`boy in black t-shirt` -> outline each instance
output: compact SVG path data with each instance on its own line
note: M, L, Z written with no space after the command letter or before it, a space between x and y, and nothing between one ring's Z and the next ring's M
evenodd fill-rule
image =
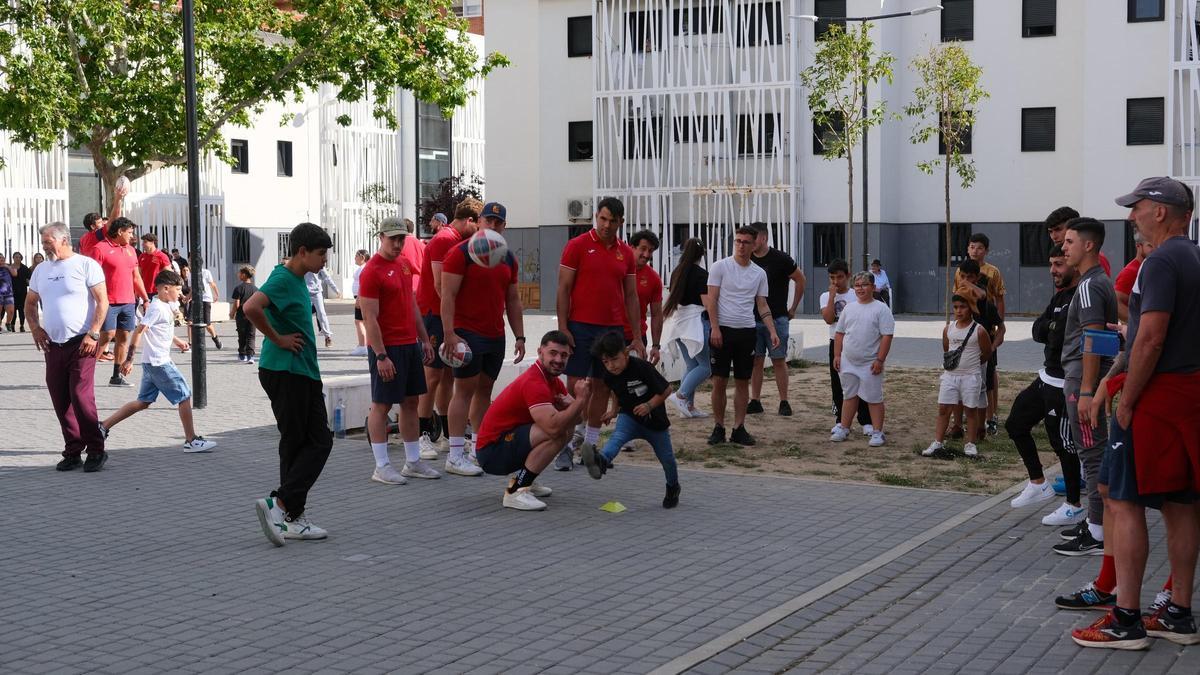
M251 322L245 317L243 309L244 303L259 289L252 283L255 273L254 267L244 266L239 269L240 284L234 288L230 296L230 318L235 320L238 338L238 361L244 363L254 363L256 330Z
M663 508L672 508L677 505L681 490L669 432L670 424L664 404L673 389L653 365L629 355L622 335L613 331L603 336L593 344L592 355L600 360L606 369L602 376L612 395L613 404L602 420L606 424L616 418L616 426L602 452L597 452L594 445L585 443L581 449L582 461L593 479L601 478L623 446L635 439L642 438L649 442L663 467L667 482Z

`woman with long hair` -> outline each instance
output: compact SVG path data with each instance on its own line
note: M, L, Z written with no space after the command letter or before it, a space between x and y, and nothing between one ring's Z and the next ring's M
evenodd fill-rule
M19 320L20 332L25 332L25 318L24 305L32 272L31 268L24 264L24 256L19 252L13 252L10 268L13 283L13 292L15 312ZM8 330L13 333L15 321L9 320Z
M679 390L668 398L682 417L688 418L707 417L708 413L698 410L694 404L696 388L711 374L709 359L709 336L711 327L703 306L702 296L706 295L708 274L702 264L705 254L705 247L701 239L691 238L684 242L679 260L670 280L670 291L664 305L664 317L670 319L670 346L684 359L687 369L681 380Z

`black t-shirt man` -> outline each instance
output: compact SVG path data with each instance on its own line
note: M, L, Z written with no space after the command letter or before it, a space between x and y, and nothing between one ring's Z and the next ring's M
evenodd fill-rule
M768 290L767 303L773 318L787 317L789 312L788 300L791 277L798 267L793 258L787 254L774 248L770 248L763 256L752 255L751 260L765 271L768 279ZM755 316L756 320L761 320L756 309Z
M232 291L230 297L231 301L239 301L236 312L235 318L244 321L245 317L243 309L247 300L256 293L258 289L253 283L247 281L239 284Z
M670 425L665 406L661 405L651 409L650 417L638 417L632 409L665 391L669 385L667 381L654 366L643 360L630 355L627 367L619 374L613 374L605 370L603 376L605 383L617 397L620 411L631 416L648 429L654 431L666 431Z

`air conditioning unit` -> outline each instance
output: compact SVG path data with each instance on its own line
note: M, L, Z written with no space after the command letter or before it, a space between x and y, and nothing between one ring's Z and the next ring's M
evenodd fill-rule
M569 221L591 221L593 210L592 206L593 202L591 197L579 197L567 200L567 217Z

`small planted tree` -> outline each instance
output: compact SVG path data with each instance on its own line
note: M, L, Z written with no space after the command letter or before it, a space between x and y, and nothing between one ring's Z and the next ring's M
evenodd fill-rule
M382 182L375 182L366 185L360 192L360 199L366 206L365 219L367 223L369 232L375 232L386 216L394 210L398 202L392 190Z
M970 56L962 46L954 43L933 45L927 55L914 58L910 67L919 75L921 83L914 91L914 98L904 111L916 121L910 140L915 144L924 144L939 137L942 148L934 159L918 162L918 169L931 176L939 165L942 169L944 194L946 291L944 300L946 320L949 321L953 284L951 226L951 171L956 174L963 189L971 188L977 176L974 161L961 152L973 128L978 104L990 95L981 87L982 69L971 61Z
M814 64L802 71L801 80L809 92L807 101L823 145L823 157L827 160L845 158L847 165L847 257L851 254L853 246L854 201L854 160L852 151L861 141L870 128L882 124L886 114L886 101L881 100L864 109L867 86L881 81L892 82L894 57L889 52L878 53L869 34L871 23L861 22L856 29L846 31L838 24L831 25L820 41Z
M484 181L480 176L473 174L468 178L462 174L441 179L435 192L429 197L421 201L419 212L419 218L420 226L425 233L429 233L429 223L435 213L442 213L452 220L455 208L459 202L468 197L473 197L481 200Z

